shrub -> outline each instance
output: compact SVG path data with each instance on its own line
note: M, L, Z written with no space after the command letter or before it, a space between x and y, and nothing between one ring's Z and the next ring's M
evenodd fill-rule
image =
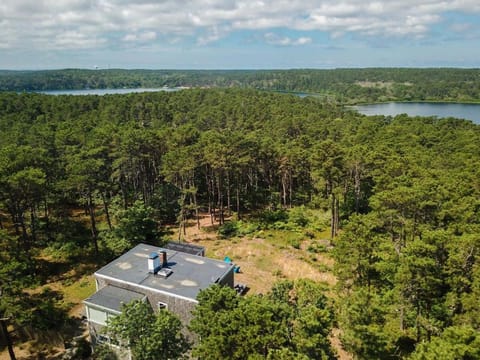
M288 217L288 212L283 209L279 209L281 210L267 210L261 213L260 216L260 221L265 227L266 228L270 228L270 226L276 223L285 223L288 221L289 215Z
M229 238L233 237L237 235L238 227L238 222L236 221L228 221L219 227L218 231L219 235L223 238Z
M297 227L303 228L307 226L309 224L309 220L307 216L307 211L304 206L293 208L289 211L288 217L289 215L289 223Z
M286 239L288 244L289 245L296 249L300 249L301 243L301 242L303 239L302 235L294 232L289 232L287 235Z

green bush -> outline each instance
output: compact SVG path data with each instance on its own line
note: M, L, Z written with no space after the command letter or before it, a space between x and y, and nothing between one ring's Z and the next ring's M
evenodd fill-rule
M264 211L260 214L259 219L262 225L266 228L270 228L270 226L276 223L285 223L287 222L289 217L287 211L283 209L279 209L281 210L268 210Z
M289 218L289 223L297 227L303 228L307 226L309 223L308 215L307 211L304 206L299 207L291 208L288 214Z
M236 236L238 231L238 222L236 221L228 221L219 227L218 231L219 235L223 238L230 238Z
M114 351L109 346L105 345L100 345L96 346L93 354L92 359L97 360L117 360L118 358Z
M301 243L303 239L302 235L295 232L290 232L289 234L288 232L286 239L289 246L291 246L296 249L300 249Z

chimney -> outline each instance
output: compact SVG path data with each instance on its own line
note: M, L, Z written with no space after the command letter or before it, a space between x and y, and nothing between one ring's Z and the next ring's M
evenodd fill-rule
M167 262L167 252L165 250L161 250L163 251L160 251L161 261L162 261L161 266L163 267L167 267L168 263Z
M160 259L157 253L153 252L149 254L148 261L148 272L151 273L155 274L159 271L162 266L160 263Z

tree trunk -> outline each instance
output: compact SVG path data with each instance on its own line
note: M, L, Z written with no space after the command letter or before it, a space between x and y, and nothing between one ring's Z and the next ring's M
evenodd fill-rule
M335 203L336 201L334 193L332 191L331 195L332 199L331 204L331 240L333 240L335 236L335 234L336 210Z
M228 216L231 216L231 202L230 185L230 174L227 170L227 204Z
M335 226L334 231L335 229L334 235L337 236L339 228L339 200L337 197L335 200Z
M36 243L36 228L35 224L36 222L35 207L33 206L31 206L30 211L30 226L31 236L33 243Z
M95 209L93 200L92 193L89 193L88 198L88 208L90 217L91 225L91 230L92 238L94 246L95 255L98 255L99 251L98 246L98 232L96 226L95 213Z
M105 213L108 226L110 231L112 231L112 225L110 215L109 213L108 202L107 202L105 194L102 192L102 199Z
M194 189L192 193L193 201L195 210L195 214L197 226L198 229L200 229L200 224L199 211L197 199L197 190L195 187L194 179L194 175L193 173L191 180L191 187Z
M286 208L287 206L287 183L286 185L287 179L286 172L284 171L282 171L281 181L282 185L282 202L283 208Z
M48 240L53 240L51 232L50 220L49 215L48 202L46 198L44 200L44 210L45 226L45 230Z
M210 216L211 220L211 224L214 225L215 221L216 214L215 213L215 179L209 168L207 168L206 175L207 186L208 196L208 209ZM207 174L211 173L210 176Z
M355 211L358 215L359 211L359 206L361 191L361 181L360 176L359 165L355 163L354 172L354 183L355 203Z
M20 235L20 230L19 225L17 221L17 217L16 213L12 213L11 216L12 222L14 226L15 232L15 234L18 238Z
M240 192L239 188L239 184L237 182L236 191L236 208L238 220L242 219L241 218L240 209L240 201L239 192Z
M18 215L18 219L22 233L22 238L25 250L28 252L29 252L30 248L30 246L28 234L24 218L24 216L23 212L19 214Z
M223 225L224 221L224 208L223 199L222 182L221 173L219 174L217 174L217 190L219 214L219 225Z
M419 322L420 314L420 307L418 303L416 307L417 309L415 322L416 334L416 342L419 343L421 339L420 326Z
M293 188L292 171L293 170L289 169L289 207L291 210L292 206L292 198Z
M5 318L1 318L0 321L2 332L3 332L6 343L8 350L9 355L11 360L16 360L16 359L13 347L13 343L12 341L5 322L9 319Z

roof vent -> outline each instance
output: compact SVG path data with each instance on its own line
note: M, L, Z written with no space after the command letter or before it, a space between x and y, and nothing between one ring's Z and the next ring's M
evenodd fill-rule
M172 274L173 272L173 270L164 267L155 274L157 275L166 278Z
M151 273L155 274L160 270L162 266L160 262L160 259L158 254L154 252L151 252L148 258L148 272Z
M167 252L165 250L161 250L163 251L160 251L160 255L161 259L160 259L162 263L161 264L162 267L166 267L168 265L167 258Z

